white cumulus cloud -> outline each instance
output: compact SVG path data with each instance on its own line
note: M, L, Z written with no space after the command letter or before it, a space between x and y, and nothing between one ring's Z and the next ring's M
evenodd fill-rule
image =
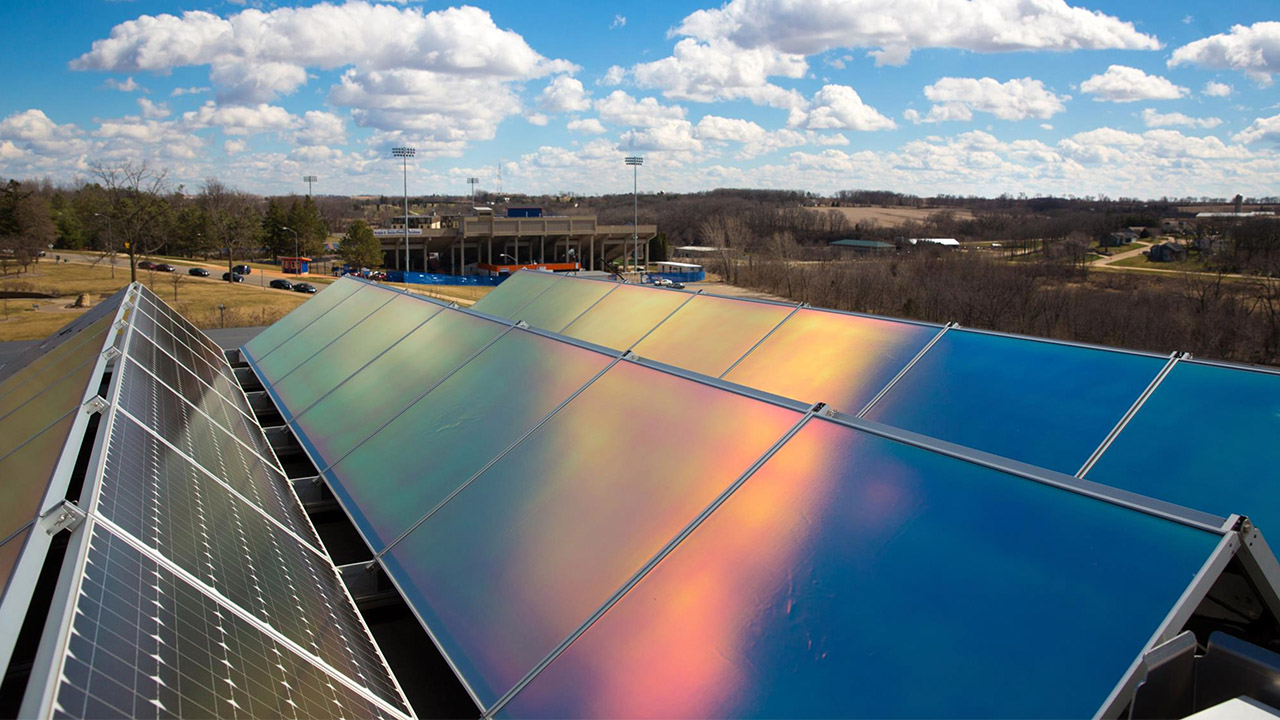
M606 130L602 123L597 118L589 118L585 119L576 119L567 123L567 128L569 131L587 134L604 134Z
M922 117L912 111L908 118L914 122L936 122L944 120L970 120L974 111L990 113L1001 119L1015 121L1031 117L1045 119L1065 110L1065 102L1070 96L1060 96L1047 89L1041 81L1030 78L1013 79L1003 83L991 78L967 78L945 77L924 88L924 95L935 104L926 116Z
M1195 127L1210 129L1222 124L1222 120L1216 117L1202 118L1194 118L1181 113L1160 113L1150 107L1143 111L1141 118L1147 127L1172 127L1176 126Z
M1092 76L1080 84L1081 91L1095 96L1095 101L1128 102L1147 100L1177 99L1189 93L1187 88L1178 86L1163 77L1150 75L1137 68L1119 65L1111 65L1104 73Z
M1206 83L1201 92L1204 95L1210 97L1229 97L1232 93L1234 89L1230 85L1213 81L1210 81Z
M895 122L864 102L853 87L832 84L825 86L815 94L807 112L793 117L792 125L801 125L812 130L833 129L842 129L862 131L873 131L896 128Z
M1233 136L1234 141L1248 143L1267 142L1280 144L1280 114L1271 117L1255 119L1248 128Z
M875 48L872 54L879 64L902 64L916 48L955 48L981 52L998 52L1028 50L1127 49L1159 49L1157 38L1138 32L1131 23L1096 11L1070 6L1063 0L899 0L890 3L879 0L732 0L720 8L699 10L686 17L675 32L702 40L725 39L742 48L772 48L782 53L812 55L834 48Z
M550 113L578 112L589 109L591 104L582 82L568 75L561 75L552 80L542 91L539 98L539 104L541 108Z
M1233 26L1229 33L1218 34L1192 42L1174 50L1168 61L1169 67L1190 64L1212 69L1235 70L1243 72L1264 86L1272 84L1272 76L1280 71L1280 21L1263 21L1248 26L1240 25Z
M663 106L656 98L646 97L638 100L622 90L618 90L595 102L594 107L601 121L615 125L637 127L654 127L670 120L682 120L685 116L685 109L677 105Z

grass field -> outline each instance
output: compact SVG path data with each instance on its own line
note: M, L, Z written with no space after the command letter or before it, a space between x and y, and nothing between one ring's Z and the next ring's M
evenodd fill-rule
M59 295L56 299L12 299L0 302L0 341L39 339L48 336L86 310L71 307L79 294L88 294L93 305L128 284L128 269L117 267L114 280L109 268L75 264L41 263L31 273L0 279L0 290L18 290ZM239 327L271 324L311 296L261 288L251 283L233 284L175 274L141 271L138 279L199 327ZM173 280L179 278L176 297Z
M1112 267L1148 268L1164 270L1190 272L1204 272L1209 270L1198 254L1184 261L1170 262L1151 262L1146 255L1139 255L1110 263Z
M970 210L943 208L917 208L868 206L864 207L810 207L805 209L815 212L835 211L844 215L851 225L866 221L871 221L883 226L896 227L909 221L926 222L930 216L942 212L952 212L957 219L965 220L974 218Z

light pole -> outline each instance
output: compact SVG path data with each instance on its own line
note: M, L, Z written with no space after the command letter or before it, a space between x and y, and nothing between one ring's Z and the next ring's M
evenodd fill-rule
M295 273L296 275L300 275L300 263L299 236L298 232L295 230L286 226L282 226L281 229L293 233L295 237L295 262L298 263Z
M479 180L478 178L474 177L468 177L466 182L470 185L471 199L471 203L474 210L475 204L475 187Z
M643 279L643 275L639 273L638 263L639 259L638 238L638 167L643 164L643 157L637 156L629 156L625 158L625 164L633 167L633 242L634 252L633 265L637 269L639 281Z
M308 197L312 196L312 183L318 180L318 177L313 175L306 175L302 177L302 180L308 184Z
M416 148L408 147L396 147L392 149L393 157L402 157L404 177L404 220L405 224L404 231L405 252L404 265L403 271L407 273L409 268L409 214L407 196L407 159L416 155Z

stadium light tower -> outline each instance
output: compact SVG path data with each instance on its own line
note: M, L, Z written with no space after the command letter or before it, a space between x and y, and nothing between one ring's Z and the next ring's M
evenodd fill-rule
M637 156L629 156L625 158L625 164L633 167L633 246L634 250L633 265L637 270L639 279L643 280L643 275L639 273L639 269L638 262L639 258L638 239L638 167L643 164L643 157Z
M471 197L471 202L474 210L475 204L475 187L479 180L478 178L474 177L468 177L466 182L470 185Z
M408 147L396 147L392 149L392 156L402 158L404 183L404 231L405 253L403 270L407 273L409 269L409 213L407 197L407 159L415 156L416 152L416 148Z
M302 180L308 184L308 196L310 197L312 194L312 184L319 179L318 177L313 175L303 175Z

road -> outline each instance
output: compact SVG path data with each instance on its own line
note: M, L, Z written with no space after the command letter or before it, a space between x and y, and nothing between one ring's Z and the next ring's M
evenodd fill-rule
M1142 245L1131 250L1108 256L1090 263L1090 267L1106 266L1111 264L1116 261L1137 256L1150 249L1150 245Z
M184 275L184 280L208 282L228 282L221 279L221 274L227 272L225 264L207 262L196 260L184 260L164 259L156 262L167 262L177 268L176 272ZM265 270L255 267L242 285L258 287L269 292L286 293L293 291L271 288L267 285L272 279L283 278L293 282L298 280L297 276L284 274L274 270ZM80 253L64 251L58 251L51 257L46 255L45 262L58 257L76 264L96 265L102 267L110 268L110 259L95 253ZM188 275L187 271L192 267L202 267L210 270L210 277L206 278ZM128 274L128 257L120 254L117 258L116 270ZM139 269L138 273L140 277L154 271ZM153 273L160 278L167 277L169 273Z

